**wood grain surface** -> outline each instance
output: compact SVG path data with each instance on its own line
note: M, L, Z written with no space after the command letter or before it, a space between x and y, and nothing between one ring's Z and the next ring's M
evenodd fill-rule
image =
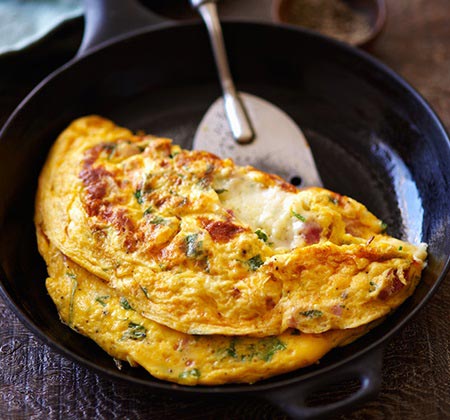
M103 378L63 357L42 343L24 327L0 298L0 419L95 419L282 419L287 417L278 408L266 401L254 398L205 398L193 397L181 399L165 395L155 395L146 390ZM383 359L382 388L379 397L338 419L450 419L450 280L448 276L437 292L419 314L387 345ZM369 51L407 79L432 105L448 129L450 125L450 0L389 0L388 5L388 22L383 32ZM44 76L70 58L76 50L81 38L82 23L79 19L54 33L42 43L22 53L0 58L0 125L4 122L21 98ZM229 0L223 14L256 17L269 20L269 1Z

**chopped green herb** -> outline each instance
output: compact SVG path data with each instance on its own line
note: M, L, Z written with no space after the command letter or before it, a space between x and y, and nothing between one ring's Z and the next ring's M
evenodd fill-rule
M210 262L207 256L205 256L203 260L205 264L204 271L205 269L205 272L209 274L210 272L211 267L210 266Z
M269 337L262 339L259 345L261 348L259 351L261 359L267 362L271 360L276 352L283 350L285 350L287 346L282 341L277 338Z
M147 299L149 299L149 297L147 288L146 288L142 286L140 286L140 287Z
M331 201L334 205L338 205L339 204L339 200L336 198L330 195L328 196L330 203Z
M260 266L264 264L263 260L262 260L260 255L259 254L255 256L246 261L246 262L248 265L250 270L252 271L256 271Z
M223 193L228 192L228 190L226 189L215 189L215 192L219 195Z
M236 347L235 349L237 339L236 338L232 338L230 342L230 343L229 347L225 349L225 351L226 355L233 358L237 358Z
M107 159L110 160L112 157L117 147L117 144L115 143L108 143L104 145L104 149L109 152L108 153Z
M143 325L137 324L133 322L129 322L128 326L128 330L124 333L121 339L123 340L128 339L139 341L143 341L146 336L147 330Z
M385 233L388 227L386 223L382 221L381 222L381 232L384 233Z
M306 218L293 210L291 210L292 215L303 222L307 221L306 220Z
M69 327L73 328L73 311L74 297L77 289L78 283L76 279L77 277L75 274L71 273L66 273L67 276L72 279L72 284L70 297L69 306L69 314L68 323Z
M231 339L228 348L217 349L217 354L222 360L226 358L232 358L244 362L255 360L263 360L267 362L271 360L273 356L276 352L287 348L286 344L277 338L275 337L265 337L248 345L248 341L245 339L240 340L236 338ZM301 333L293 331L292 335L298 335Z
M180 379L184 379L192 377L197 378L199 378L201 375L200 370L196 368L190 370L182 372L179 376Z
M309 311L300 312L300 315L302 315L309 318L317 318L322 316L323 315L322 311L318 310L307 310Z
M403 250L403 246L399 246L398 250L400 251Z
M144 211L144 213L142 214L147 215L153 212L153 208L154 207L150 206Z
M106 306L106 304L105 300L109 298L111 296L107 295L103 295L105 296L99 296L94 300L99 303L103 306Z
M153 224L157 225L166 224L167 220L159 216L155 216L151 221L150 219L150 223Z
M190 234L185 237L185 243L186 249L185 253L187 257L192 258L199 257L202 253L203 241L199 241L198 238L199 234Z
M129 310L134 310L125 297L120 297L120 304L124 309Z
M141 189L139 189L135 191L134 195L138 203L138 204L142 204L143 202L143 198Z
M268 238L267 234L263 231L261 229L257 229L255 232L259 239L265 242L267 242Z

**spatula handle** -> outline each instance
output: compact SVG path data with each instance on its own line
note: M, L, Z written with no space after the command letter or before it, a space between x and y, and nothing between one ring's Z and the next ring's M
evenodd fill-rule
M208 30L209 35L223 92L225 110L232 134L235 140L239 143L243 144L251 142L254 137L254 132L247 114L236 90L230 71L220 22L218 16L216 2L211 0L190 0L191 5L199 12Z

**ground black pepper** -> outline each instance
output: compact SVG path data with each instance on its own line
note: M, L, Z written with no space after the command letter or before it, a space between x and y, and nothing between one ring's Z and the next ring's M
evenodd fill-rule
M279 13L280 19L284 22L299 25L309 29L315 30L321 33L345 42L352 44L358 44L365 40L370 36L371 28L368 18L362 13L354 9L344 0L286 0L281 3Z

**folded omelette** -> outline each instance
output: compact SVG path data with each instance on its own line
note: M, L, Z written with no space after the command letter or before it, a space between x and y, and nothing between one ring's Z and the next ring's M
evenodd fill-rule
M297 189L277 176L248 167L241 167L206 152L183 150L168 139L133 133L101 117L89 116L75 121L57 138L39 178L35 219L40 251L47 263L49 274L46 285L64 323L94 340L112 356L145 367L154 377L186 384L217 384L231 382L251 382L314 363L333 347L345 344L359 336L401 304L415 289L425 264L426 250L424 245L414 245L385 235L385 224L355 200L321 188Z

